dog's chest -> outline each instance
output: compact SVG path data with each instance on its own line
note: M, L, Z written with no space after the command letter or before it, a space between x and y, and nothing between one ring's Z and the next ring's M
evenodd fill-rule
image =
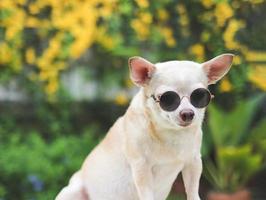
M165 199L170 191L172 185L177 176L187 162L193 158L196 153L196 142L194 138L188 134L186 136L180 135L178 139L173 138L171 142L158 145L154 144L153 147L153 151L151 159L152 165L152 170L154 182L154 191L159 199Z
M150 158L150 162L151 162L154 169L154 175L156 176L160 176L160 174L166 175L168 174L172 174L171 171L175 174L174 172L179 169L182 169L184 165L192 159L197 154L195 145L197 143L191 139L185 139L187 140L179 141L172 141L172 143L161 144L159 145L154 145L153 148L152 154Z
M152 162L155 164L162 164L162 165L170 163L170 164L174 163L181 164L179 163L184 163L191 159L195 154L199 153L198 150L197 145L199 141L197 141L197 137L195 137L196 133L187 132L183 132L185 133L180 133L175 135L171 133L171 137L167 138L166 139L165 137L163 142L156 142L151 145L152 147Z

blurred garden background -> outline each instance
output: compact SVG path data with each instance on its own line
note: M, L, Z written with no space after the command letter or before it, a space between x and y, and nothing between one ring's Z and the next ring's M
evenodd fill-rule
M247 200L243 196L239 198L239 192L248 191L251 195L251 199L266 200L266 194L266 62L266 0L160 0L156 1L146 0L0 0L0 200L47 200L54 199L59 190L68 183L71 174L78 169L88 153L101 139L116 119L125 112L130 100L137 90L129 79L127 61L130 56L139 55L153 62L172 60L192 60L202 62L222 53L229 52L235 54L234 63L229 74L216 85L209 87L216 97L209 107L204 125L204 143L202 149L204 168L200 190L202 199L220 200L208 194L212 191L223 193L233 193L232 200ZM185 199L180 177L173 187L171 199Z

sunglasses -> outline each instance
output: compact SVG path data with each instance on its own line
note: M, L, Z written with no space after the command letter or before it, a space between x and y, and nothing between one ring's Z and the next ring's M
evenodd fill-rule
M168 112L176 110L180 104L184 96L181 98L176 92L172 91L167 91L156 98L154 95L151 95L155 102L158 102L160 106L163 110L168 111ZM204 88L197 88L199 89L195 89L191 94L189 98L192 105L197 108L203 108L207 106L210 102L213 97L214 99L214 97L210 92L210 91Z

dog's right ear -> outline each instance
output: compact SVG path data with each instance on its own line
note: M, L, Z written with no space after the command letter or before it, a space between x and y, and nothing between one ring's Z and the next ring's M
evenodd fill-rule
M132 57L128 60L130 72L130 75L131 79L136 85L145 87L149 82L151 78L153 73L154 73L156 68L155 67L152 63L141 57L139 57L135 56L137 57Z

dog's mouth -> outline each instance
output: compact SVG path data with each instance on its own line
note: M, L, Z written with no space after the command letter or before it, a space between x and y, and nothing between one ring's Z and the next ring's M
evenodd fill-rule
M179 126L186 127L192 124L192 121L188 122L187 122L182 121L178 123Z

